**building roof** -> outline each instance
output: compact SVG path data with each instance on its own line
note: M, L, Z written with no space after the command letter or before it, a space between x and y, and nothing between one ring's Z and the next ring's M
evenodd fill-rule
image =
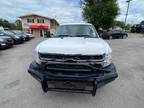
M19 17L19 18L23 18L27 17L34 16L40 17L52 20L53 18L48 17L35 14L27 14L29 15L24 15Z
M32 16L35 16L44 18L54 21L59 25L58 21L56 19L49 17L39 15L35 14L27 14L29 15L25 15L18 17L20 18L24 18Z
M55 19L50 19L53 21L58 25L59 25L58 21Z

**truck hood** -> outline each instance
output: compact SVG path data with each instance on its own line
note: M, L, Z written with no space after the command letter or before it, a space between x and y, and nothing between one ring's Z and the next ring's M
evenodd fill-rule
M75 54L88 55L105 54L111 53L112 51L108 44L103 40L99 38L91 38L75 37L65 37L63 38L50 38L45 41L44 41L37 46L36 51L40 53L46 53L63 54Z

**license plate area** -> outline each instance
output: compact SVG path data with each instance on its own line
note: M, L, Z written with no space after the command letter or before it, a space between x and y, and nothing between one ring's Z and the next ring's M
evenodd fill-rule
M87 90L91 90L93 88L93 84L91 83L85 83L70 81L48 81L47 83L49 88L54 88L67 89L76 89Z
M5 46L7 44L3 43L2 42L1 46Z

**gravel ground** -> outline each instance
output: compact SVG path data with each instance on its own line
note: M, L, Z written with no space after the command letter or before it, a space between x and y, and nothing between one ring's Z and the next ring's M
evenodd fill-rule
M139 38L137 37L141 38L144 38L144 34L140 33L128 33L129 37L130 38Z
M38 82L27 73L28 66L34 57L34 49L37 44L43 40L43 39L38 38L25 43L26 44L17 45L10 49L6 50L0 51L0 102L0 108L47 108L45 107L54 108L144 108L144 61L143 63L144 57L144 38L139 38L131 38L122 40L122 39L108 41L113 50L113 62L116 64L119 75L119 78L103 87L98 89L96 97L86 94L75 94L63 93L49 92L45 94L41 89L39 82Z

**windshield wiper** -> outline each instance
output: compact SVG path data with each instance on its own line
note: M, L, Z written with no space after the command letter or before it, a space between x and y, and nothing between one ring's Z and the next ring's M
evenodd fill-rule
M68 37L77 37L90 38L97 38L90 35L87 35L83 34L81 35L57 35L53 37L61 37L59 38Z
M59 38L68 37L72 37L72 35L57 35L53 37L61 37Z
M91 38L97 38L90 35L86 35L84 34L82 35L77 35L74 37L78 37Z

